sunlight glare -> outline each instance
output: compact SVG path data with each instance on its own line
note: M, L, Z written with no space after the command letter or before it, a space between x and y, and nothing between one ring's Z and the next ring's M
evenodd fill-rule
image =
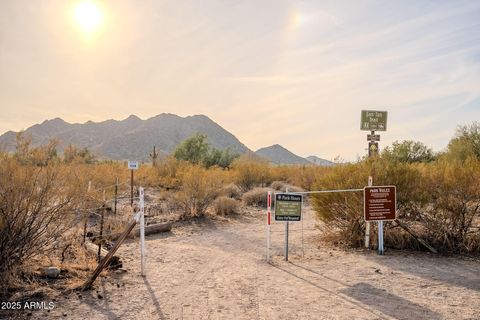
M76 22L78 23L82 31L88 34L93 32L97 30L102 20L102 12L98 6L95 2L86 0L81 2L77 4L74 10L74 14Z

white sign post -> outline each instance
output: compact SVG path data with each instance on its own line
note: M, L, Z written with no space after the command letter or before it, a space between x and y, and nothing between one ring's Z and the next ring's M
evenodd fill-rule
M271 209L272 193L273 192L269 191L267 197L267 262L270 263L271 259L270 260L271 242Z
M138 161L128 161L128 169L133 170L137 170L139 168L139 164Z
M128 161L128 169L130 169L131 173L131 197L130 201L131 203L131 207L133 207L133 192L134 170L138 170L139 169L139 165L138 161Z
M145 277L145 230L144 209L144 190L141 186L139 189L139 194L140 216L140 234L141 254L141 275Z

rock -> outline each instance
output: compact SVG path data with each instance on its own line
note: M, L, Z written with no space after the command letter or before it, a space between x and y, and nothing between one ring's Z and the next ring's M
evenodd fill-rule
M48 277L49 278L58 278L58 277L60 274L60 268L54 267L47 267L42 271L44 271L44 275Z

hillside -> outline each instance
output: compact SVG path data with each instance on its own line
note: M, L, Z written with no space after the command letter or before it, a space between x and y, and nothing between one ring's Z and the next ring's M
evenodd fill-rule
M323 166L333 166L334 164L334 163L328 160L320 158L316 156L309 156L305 158L305 159L316 165Z
M205 134L210 144L216 148L221 149L229 148L235 152L242 153L250 150L232 134L206 116L200 115L181 117L176 115L164 113L145 120L132 115L122 121L108 120L101 122L95 122L89 121L82 124L71 124L59 118L44 121L25 130L25 133L32 136L33 145L38 145L46 143L53 138L60 139L59 151L71 144L81 147L86 147L96 153L99 157L120 160L131 159L146 160L154 145L163 154L170 153L180 142L197 133ZM5 147L9 152L14 150L16 132L8 131L0 137L0 145Z
M305 159L295 154L283 147L277 144L271 146L259 149L254 153L261 157L266 159L275 164L300 165L311 165L312 163Z

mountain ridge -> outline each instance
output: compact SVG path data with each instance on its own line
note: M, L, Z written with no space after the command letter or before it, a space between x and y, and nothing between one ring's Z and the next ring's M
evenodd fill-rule
M58 117L35 124L23 131L31 136L33 146L43 145L54 137L60 141L58 148L61 153L66 146L71 144L81 148L87 148L94 152L101 159L123 160L134 159L143 161L148 160L148 156L154 145L162 156L171 153L179 143L197 133L205 134L209 143L217 149L229 149L239 154L252 153L275 164L284 165L332 165L329 161L313 156L309 159L304 158L297 155L278 144L252 151L230 132L205 115L192 115L183 117L170 113L162 113L143 120L133 114L122 120L107 119L99 122L95 122L90 120L83 123L70 123ZM15 142L17 133L13 131L8 131L0 136L0 146L9 151L15 151Z
M32 136L32 144L35 146L47 143L50 139L55 138L60 140L59 151L63 150L69 144L88 148L94 152L101 158L108 158L116 160L136 159L141 160L146 160L154 145L163 153L170 153L182 141L197 133L205 134L210 144L214 147L220 149L230 148L233 152L244 153L250 150L233 135L205 115L197 115L182 117L172 114L163 113L143 120L133 114L122 120L115 120L111 119L99 122L88 121L84 123L69 123L60 118L49 119L28 128L23 132ZM14 151L16 132L8 131L0 136L0 145L4 146L7 151Z

